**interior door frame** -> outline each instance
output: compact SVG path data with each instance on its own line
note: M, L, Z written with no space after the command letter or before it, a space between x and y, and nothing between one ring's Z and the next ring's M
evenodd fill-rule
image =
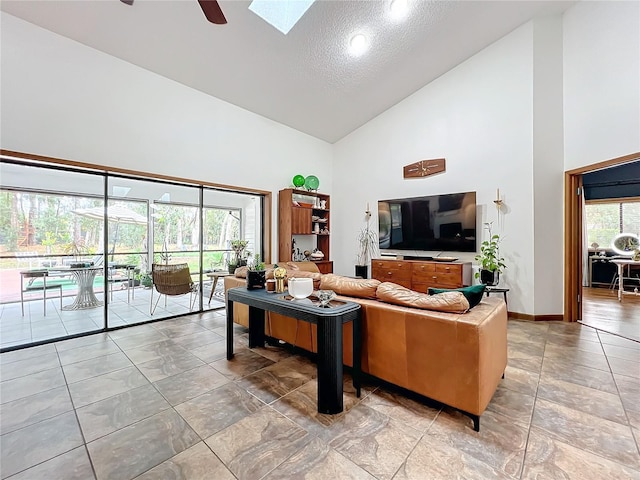
M582 218L582 174L612 166L619 165L640 159L640 151L630 154L574 169L565 172L564 181L565 194L564 209L564 225L565 229L564 244L565 255L564 260L564 321L574 322L582 318L582 270L582 257L583 251L581 238L583 225Z

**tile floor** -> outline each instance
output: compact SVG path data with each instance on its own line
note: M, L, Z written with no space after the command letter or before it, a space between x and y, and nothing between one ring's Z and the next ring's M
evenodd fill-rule
M345 381L345 413L334 416L316 414L315 366L307 359L274 347L248 350L246 331L236 326L236 358L230 362L225 359L224 311L216 311L0 354L0 477L13 479L262 479L533 479L640 479L640 344L577 324L509 321L509 364L506 374L482 419L480 433L473 432L471 421L450 408L433 408L387 389L366 385L361 399L356 398L348 377Z

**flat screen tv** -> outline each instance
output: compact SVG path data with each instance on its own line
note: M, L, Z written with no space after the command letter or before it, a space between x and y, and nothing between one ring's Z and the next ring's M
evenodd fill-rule
M476 192L457 193L398 199L384 200L378 201L379 232L379 244L381 250L453 251L458 252L476 252Z

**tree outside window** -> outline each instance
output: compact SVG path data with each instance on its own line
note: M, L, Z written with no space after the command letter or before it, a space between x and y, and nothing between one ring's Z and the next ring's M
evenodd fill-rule
M608 202L587 203L585 207L585 214L588 242L589 247L595 242L602 248L610 248L613 238L620 233L629 233L640 234L640 201L631 201L627 202L614 201Z

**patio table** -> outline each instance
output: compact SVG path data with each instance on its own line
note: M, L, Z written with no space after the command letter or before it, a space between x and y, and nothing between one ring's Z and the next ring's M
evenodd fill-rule
M46 269L51 273L70 273L73 277L78 287L78 292L72 304L66 305L61 308L66 311L95 308L103 305L104 303L98 299L95 295L93 287L94 280L97 273L103 270L103 267L60 267Z

